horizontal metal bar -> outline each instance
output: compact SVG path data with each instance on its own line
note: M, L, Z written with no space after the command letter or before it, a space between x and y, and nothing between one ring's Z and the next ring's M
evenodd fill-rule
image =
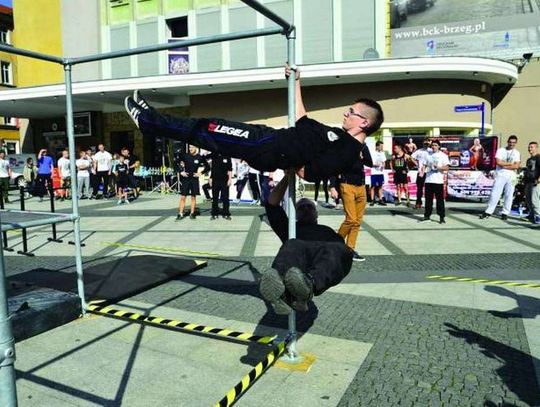
M253 0L240 0L244 3L257 11L274 22L282 27L288 33L293 29L293 25L282 18L273 12L257 1Z
M16 229L28 228L59 223L65 222L74 221L77 217L72 214L53 214L45 212L28 212L31 213L45 215L49 216L46 218L33 220L15 223L16 222L8 222L4 223L2 220L1 227L1 231L6 231ZM9 210L2 210L0 213L1 218L2 214L8 212L25 213L25 211Z
M28 50L14 47L9 45L0 44L0 50L7 53L19 55L37 59L43 60L60 64L63 64L64 62L63 58Z
M71 65L128 56L154 52L159 51L182 47L208 44L232 40L242 39L261 36L266 36L280 33L285 34L282 28L278 27L272 27L263 29L246 31L235 33L223 34L199 38L185 40L134 48L126 50L122 50L68 59L67 63Z

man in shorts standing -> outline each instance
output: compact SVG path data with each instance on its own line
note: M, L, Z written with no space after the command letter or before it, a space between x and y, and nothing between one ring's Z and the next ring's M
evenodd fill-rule
M378 201L379 205L385 206L386 204L383 200L384 171L386 160L386 156L383 150L384 143L381 141L376 141L376 150L372 154L373 166L371 170L371 185L370 189L371 201L370 206L374 206L375 202L375 193L377 190L378 196Z
M204 172L208 172L209 169L207 161L199 155L197 146L189 145L189 153L183 153L180 158L182 167L180 172L181 180L181 195L178 212L176 220L182 220L184 217L184 210L187 196L191 196L190 205L190 219L196 219L196 215L195 211L196 207L196 196L200 195L199 177Z

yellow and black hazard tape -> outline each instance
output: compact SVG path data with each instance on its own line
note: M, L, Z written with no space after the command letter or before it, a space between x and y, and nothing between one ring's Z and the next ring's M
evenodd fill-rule
M199 251L197 251L186 249L155 246L140 245L115 242L100 242L104 245L108 246L112 246L132 248L138 249L155 251L168 252L191 255L195 255L211 257L222 257L223 255L218 253Z
M276 337L254 335L250 333L246 333L196 324L158 317L142 315L129 311L114 309L107 306L101 306L94 303L90 303L87 308L90 312L100 315L105 315L123 319L132 320L155 326L181 329L181 330L194 332L214 335L222 337L233 338L237 340L249 342L255 342L266 345L272 344Z
M468 282L471 283L481 283L493 285L500 285L517 287L536 288L540 288L540 284L532 283L527 283L515 282L500 280L495 280L472 278L462 277L448 276L434 275L430 275L425 278L446 281Z
M229 407L233 405L254 383L284 352L286 348L287 342L281 342L275 346L273 350L267 355L265 359L260 362L231 389L219 402L215 404L215 407Z

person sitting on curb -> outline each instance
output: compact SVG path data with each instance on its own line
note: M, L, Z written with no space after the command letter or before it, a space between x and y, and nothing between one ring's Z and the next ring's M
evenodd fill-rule
M310 199L302 198L296 203L296 231L297 239L288 240L288 217L280 204L288 187L288 176L286 175L275 187L271 193L265 208L270 226L283 243L270 268L262 273L259 286L260 292L264 299L271 303L276 313L281 314L288 314L294 309L300 311L307 311L309 302L314 295L320 295L329 288L339 283L347 276L351 269L354 253L344 242L343 238L328 226L318 224L317 220L318 216L316 206Z

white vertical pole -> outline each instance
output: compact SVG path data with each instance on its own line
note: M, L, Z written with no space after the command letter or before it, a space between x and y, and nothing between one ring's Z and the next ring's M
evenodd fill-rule
M296 230L295 189L296 175L293 168L289 173L288 211L288 220L289 218L288 231L289 239L296 238ZM287 357L289 361L295 361L298 357L297 345L296 314L294 310L289 315L288 321L289 337L289 342L287 348ZM289 127L294 127L296 120L296 98L295 96L296 76L294 71L288 78L288 123ZM296 36L294 28L287 36L288 65L296 69L295 48L295 42Z
M76 162L76 156L74 136L73 108L72 93L72 84L71 71L72 67L69 63L65 63L64 67L66 94L66 125L68 140L68 146L70 163L72 207L72 212L75 218L73 222L74 230L75 255L78 293L81 301L82 313L84 315L86 311L86 304L84 286L82 262L81 242L80 237L80 220L78 200Z

